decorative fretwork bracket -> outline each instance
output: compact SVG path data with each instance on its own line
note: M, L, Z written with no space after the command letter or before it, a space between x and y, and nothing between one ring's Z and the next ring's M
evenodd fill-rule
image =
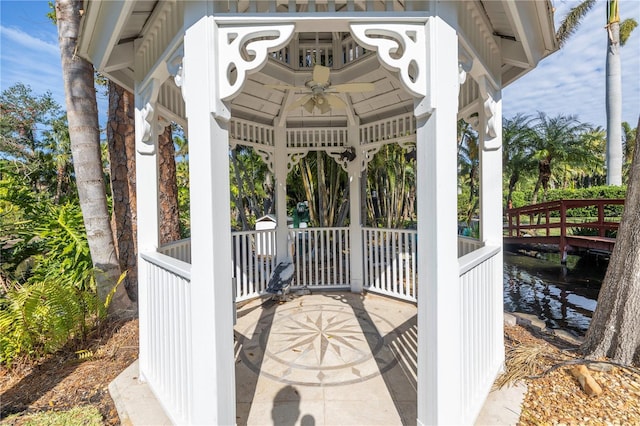
M425 27L424 23L408 24L383 24L368 23L364 24L351 24L351 33L358 42L368 48L377 51L379 59L384 67L391 71L399 71L400 80L406 90L418 98L424 98L427 94L427 76L428 72L427 59L427 48ZM426 65L426 69L421 68Z
M298 164L301 160L303 158L308 154L308 151L298 151L294 152L289 152L288 154L287 165L287 172L290 172L296 164Z
M328 155L332 157L336 163L340 165L343 170L348 173L349 172L348 167L349 163L357 160L357 153L355 147L345 147L338 151L325 151Z
M274 164L273 160L274 154L269 150L261 148L254 148L254 151L261 157L262 161L266 164L268 168L271 173L275 173L274 168Z
M156 110L155 106L158 96L160 87L162 83L158 78L151 78L141 90L137 90L136 101L137 109L141 112L136 115L136 127L141 133L141 137L137 139L136 148L139 153L143 155L151 155L155 154L156 146L156 132L154 132L154 121L156 117Z
M373 146L368 146L362 149L362 153L359 157L361 161L360 171L365 171L368 165L373 159L374 155L379 151L384 144L380 144Z
M471 54L463 47L459 45L458 58L458 79L459 87L463 85L466 81L467 75L473 67L474 60Z
M294 30L294 24L263 25L255 26L224 26L217 24L217 63L216 76L219 86L218 99L216 103L219 111L213 111L216 116L226 120L230 119L230 112L224 102L230 100L242 89L247 75L258 72L267 62L269 50L277 50L283 47L289 42Z
M184 45L180 44L169 57L166 64L167 65L167 69L170 75L173 76L176 86L182 89L184 85L183 59L184 55ZM184 92L183 97L184 99Z
M478 82L483 109L484 132L483 139L483 149L488 150L494 150L500 148L501 142L497 136L496 126L502 123L495 123L501 118L496 116L496 112L498 104L496 100L498 92L491 84L485 76L481 76Z

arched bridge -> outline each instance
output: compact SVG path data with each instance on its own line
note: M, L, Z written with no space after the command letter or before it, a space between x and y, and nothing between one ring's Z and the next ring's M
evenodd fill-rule
M625 199L564 199L516 208L508 209L506 213L507 221L505 225L504 245L519 248L524 248L542 251L555 251L561 253L562 263L566 262L567 253L578 253L592 251L611 252L614 246Z

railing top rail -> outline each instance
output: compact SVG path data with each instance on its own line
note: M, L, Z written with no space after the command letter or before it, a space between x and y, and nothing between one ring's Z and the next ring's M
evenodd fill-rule
M361 227L362 230L371 231L391 232L406 233L417 233L417 229L394 228L390 228L370 227Z
M289 231L307 231L309 230L318 231L327 230L325 231L340 230L349 230L349 227L308 227L306 228L289 228Z
M232 235L250 235L258 233L269 233L276 232L275 228L272 229L254 230L234 231L230 231Z
M499 253L501 250L501 246L484 246L467 254L463 256L458 259L459 267L459 275L461 276L473 269L473 268Z
M191 265L185 262L157 252L144 252L139 254L143 259L153 264L169 271L189 281L191 280Z
M626 199L563 199L561 200L557 200L520 207L507 210L507 214L511 215L524 214L537 213L548 210L551 211L559 210L563 205L567 208L574 208L603 205L624 205Z
M169 248L175 246L182 245L188 243L190 243L190 238L185 238L183 239L182 239L163 244L159 247L159 250Z

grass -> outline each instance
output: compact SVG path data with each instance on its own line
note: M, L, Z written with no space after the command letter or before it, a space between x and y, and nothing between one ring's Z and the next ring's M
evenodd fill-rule
M46 411L33 414L18 414L10 416L3 420L1 424L28 426L103 426L102 416L96 407L88 405L85 406L78 406L66 411Z

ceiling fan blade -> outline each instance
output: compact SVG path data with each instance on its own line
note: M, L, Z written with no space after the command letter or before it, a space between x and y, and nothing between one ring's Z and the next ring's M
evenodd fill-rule
M342 99L335 95L327 94L325 98L330 107L340 109L344 109L348 106L347 105Z
M304 105L305 104L310 100L312 100L312 96L313 95L309 94L300 98L291 104L287 109L287 111L290 111L294 109Z
M264 85L264 87L271 89L285 90L294 89L299 89L303 90L306 89L306 88L289 85Z
M314 108L316 105L316 100L315 100L312 95L302 106L308 113L312 113Z
M313 75L312 77L313 81L319 84L323 85L329 82L330 70L330 68L323 66L319 65L315 65L313 71Z
M351 93L368 92L375 90L375 85L372 83L349 83L345 84L341 84L333 86L330 86L330 91L335 92L341 93L345 93L349 92Z

